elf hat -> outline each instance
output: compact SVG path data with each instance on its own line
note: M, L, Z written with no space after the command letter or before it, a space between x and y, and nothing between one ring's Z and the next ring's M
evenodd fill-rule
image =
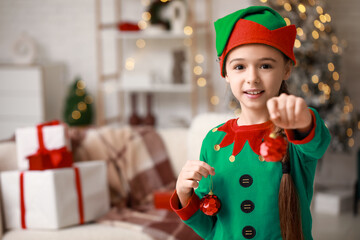
M295 25L291 25L287 26L285 21L281 16L281 15L271 8L264 6L252 6L245 9L242 9L217 20L214 24L216 35L216 49L220 62L221 76L225 77L225 66L227 54L236 47L241 45L254 43L265 44L276 48L292 60L295 65L296 63L295 57L293 51L294 43L296 36L296 29Z

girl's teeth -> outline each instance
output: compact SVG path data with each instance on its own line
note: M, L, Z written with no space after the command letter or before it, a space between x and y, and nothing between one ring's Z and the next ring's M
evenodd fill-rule
M255 95L260 93L262 91L259 91L255 92L247 92L248 94Z

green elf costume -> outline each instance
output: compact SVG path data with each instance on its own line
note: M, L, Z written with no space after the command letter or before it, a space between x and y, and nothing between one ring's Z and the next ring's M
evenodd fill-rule
M181 219L204 239L244 239L277 240L282 239L279 216L278 197L283 170L281 162L268 162L263 160L260 155L260 145L265 137L272 131L273 125L271 121L260 124L241 126L237 126L237 119L232 119L209 131L203 142L200 155L200 159L216 169L216 173L213 177L203 178L199 183L187 205L182 207L175 191L170 200L171 206ZM216 38L216 46L220 62L221 74L224 78L225 59L230 50L240 45L254 43L266 44L279 50L295 63L293 48L296 33L296 29L294 25L287 26L283 18L271 8L263 6L255 6L240 10L220 19L215 22ZM300 204L302 225L304 239L311 240L312 221L310 206L313 194L313 183L317 161L323 156L330 142L330 135L328 130L316 110L310 108L313 124L310 133L306 136L301 138L291 130L285 130L289 144L288 149L291 169L289 170L297 190ZM200 211L200 199L209 193L209 188L212 184L213 191L221 201L221 207L217 216L209 216Z

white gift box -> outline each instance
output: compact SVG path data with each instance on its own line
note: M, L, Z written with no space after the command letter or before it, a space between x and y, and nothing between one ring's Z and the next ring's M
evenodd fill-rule
M18 165L18 169L25 170L29 169L29 162L27 156L34 154L38 151L39 147L37 128L35 125L34 127L20 128L15 131L16 137L16 144ZM59 149L65 146L70 150L70 143L67 137L66 132L66 126L62 124L58 125L44 126L42 130L44 143L45 147L49 150Z
M39 171L23 171L23 200L25 208L25 214L22 215L20 179L21 171L8 171L0 173L1 181L2 200L4 208L5 222L6 229L23 228L22 221L24 220L28 229L57 229L81 223L80 222L80 209L79 198L76 181L75 167L78 167L80 179L83 215L84 222L95 220L110 210L110 204L107 184L106 167L105 161L88 161L90 162L75 163L73 168L67 168Z
M314 209L315 207L315 212L319 213L323 213L333 215L339 215L343 213L349 212L352 210L353 206L353 201L354 197L353 192L350 188L350 190L346 189L342 189L344 190L330 190L322 192L319 192L315 193L315 203Z

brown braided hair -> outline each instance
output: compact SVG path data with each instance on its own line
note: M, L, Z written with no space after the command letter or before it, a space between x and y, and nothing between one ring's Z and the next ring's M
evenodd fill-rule
M290 165L289 148L286 154L282 160L283 169L283 173L280 184L279 193L279 201L278 199L280 222L281 232L283 240L303 240L304 238L302 229L301 214L298 194L290 172ZM289 94L288 88L285 80L284 79L279 90L279 94L284 93ZM278 130L281 134L285 136L284 130L279 128Z

